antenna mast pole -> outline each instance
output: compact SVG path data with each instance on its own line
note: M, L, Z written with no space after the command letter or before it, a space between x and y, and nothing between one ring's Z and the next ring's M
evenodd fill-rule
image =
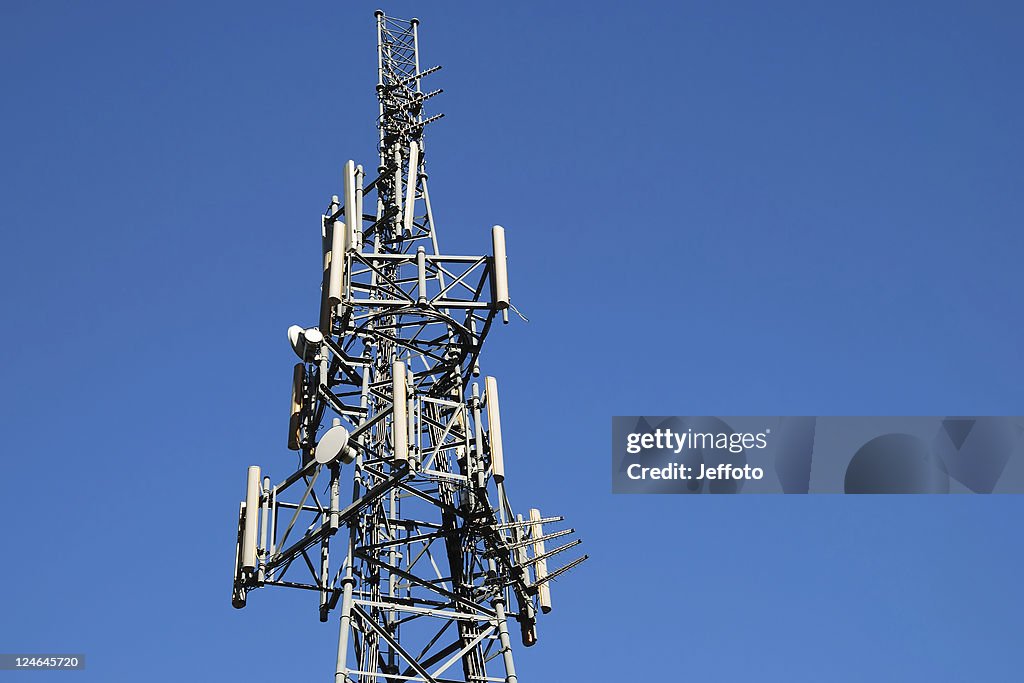
M545 542L573 534L573 529L551 531L562 518L515 514L507 498L497 381L493 376L478 382L480 348L496 316L508 323L509 296L503 227L492 227L492 255L450 256L440 252L426 183L424 129L444 115L426 116L423 104L442 91L423 92L421 80L441 68L420 69L418 20L398 21L377 10L380 163L372 180L350 160L344 167L343 197L333 196L322 218L323 277L318 325L289 328L289 339L300 361L294 366L288 447L299 454L297 469L275 486L256 466L249 468L246 496L239 513L233 604L244 608L249 591L266 585L315 591L321 622L336 608L340 617L335 683L517 681L507 622L516 620L526 647L537 642L536 616L551 610L550 581L587 559L584 555L549 573L546 561L579 544L578 538L545 550ZM364 198L376 198L375 213L365 214ZM342 506L342 490L351 490L350 502Z

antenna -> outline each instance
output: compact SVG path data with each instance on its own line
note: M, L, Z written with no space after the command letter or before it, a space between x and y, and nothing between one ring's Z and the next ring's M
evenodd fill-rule
M551 580L587 559L586 554L551 570L547 563L581 542L577 539L546 551L545 542L574 533L553 528L563 517L541 517L538 509L515 515L509 499L496 378L486 376L482 394L478 382L481 348L496 316L508 323L509 294L505 229L492 227L492 254L475 257L441 253L427 186L425 128L444 115L426 116L422 105L441 90L424 94L421 81L441 68L420 69L418 20L398 21L377 10L379 163L376 177L366 185L363 168L350 161L343 165L341 196L332 196L320 222L323 275L317 326L288 328L288 340L300 361L293 368L287 447L299 453L295 470L273 486L256 465L248 469L245 500L240 507L232 605L244 608L249 591L270 585L316 593L321 622L337 609L340 623L335 682L422 681L517 681L507 621L517 620L526 647L537 642L536 616L551 611ZM376 213L363 214L367 196ZM342 506L342 490L351 491L350 502Z

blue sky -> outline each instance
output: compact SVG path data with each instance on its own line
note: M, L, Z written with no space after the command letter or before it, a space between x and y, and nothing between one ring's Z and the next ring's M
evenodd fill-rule
M603 678L718 681L1015 680L1022 601L1019 497L612 497L607 476L611 414L1019 414L1024 327L1020 311L1024 154L1020 6L1010 2L707 3L392 3L382 4L389 15L421 17L423 63L446 65L432 80L447 92L430 103L448 117L427 130L431 198L445 252L483 253L493 222L507 226L512 300L531 320L494 330L485 354L484 370L501 378L507 468L513 504L568 516L593 559L554 587L555 611L541 621L538 647L516 651L522 682ZM339 186L344 160L375 164L373 3L37 3L0 6L0 189L5 245L0 251L5 385L3 397L1 651L85 651L90 663L74 680L330 680L337 624L321 625L306 596L261 590L241 613L229 607L234 520L249 463L283 475L293 460L283 451L291 357L284 333L289 324L314 322L318 299L318 214Z

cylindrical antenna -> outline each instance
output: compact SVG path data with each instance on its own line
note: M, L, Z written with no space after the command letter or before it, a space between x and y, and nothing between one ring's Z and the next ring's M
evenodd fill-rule
M415 401L409 401L408 399L415 396L416 379L415 374L411 369L407 368L406 377L407 404L409 408L407 411L407 434L411 440L410 447L410 467L415 470L422 464L420 459L422 443L421 444L422 433L415 428L419 420L419 407Z
M400 360L395 360L392 366L393 416L392 425L394 456L396 464L407 463L409 458L408 449L409 444L408 433L407 395L406 376L406 367L404 362Z
M235 567L235 583L232 595L232 605L237 609L245 608L246 603L246 588L239 583L241 578L241 552L242 538L244 531L244 523L246 506L244 500L240 504L238 520L238 532L236 540Z
M342 302L342 289L344 274L345 253L347 246L345 222L335 221L333 226L332 245L331 268L329 288L329 301L332 306L336 306Z
M529 560L527 548L519 543L519 539L525 535L525 530L521 528L524 524L524 520L522 514L517 514L515 523L519 526L512 526L512 537L515 542L513 548L517 564L526 568Z
M364 177L364 171L362 165L357 165L355 171L355 210L352 218L349 219L349 225L352 232L352 238L351 245L357 252L361 250L363 238L363 207L364 191L363 187Z
M345 220L350 230L356 230L362 223L362 219L358 212L358 204L356 196L356 170L354 160L348 160L344 166L344 170Z
M271 481L270 477L263 477L261 496L262 497L259 542L259 548L266 550L267 546L268 522L270 502L270 497ZM262 583L264 579L264 570L262 567L258 573L258 581Z
M471 473L476 477L473 482L477 488L483 488L486 482L483 461L483 431L480 406L481 406L478 383L472 382L472 406L474 430L474 466Z
M418 246L416 255L417 269L417 282L418 294L417 305L424 308L427 304L426 287L426 265L425 250L423 246Z
M257 567L257 539L260 499L261 470L259 466L250 466L248 470L244 529L242 547L242 570L251 572Z
M322 256L323 262L322 285L319 324L320 331L326 336L331 335L331 306L329 302L330 272L330 267L332 256L332 228L334 217L339 209L339 199L338 195L333 195L327 214L321 217L322 227L321 233L322 239Z
M337 530L340 526L340 518L339 514L340 502L340 468L334 466L330 471L331 476L330 485L330 529Z
M531 647L537 643L536 614L532 602L526 601L520 604L520 614L519 618L522 642L525 647Z
M393 198L396 211L403 211L402 173L402 157L401 150L396 146L393 152L394 178Z
M291 394L291 404L287 447L291 450L299 450L304 386L305 372L304 363L300 362L294 365Z
M500 224L492 227L492 235L494 266L492 275L493 281L493 304L497 310L506 310L509 306L508 278L507 271L507 262L504 229Z
M497 382L495 378L488 375L485 379L485 394L489 433L492 474L496 482L500 483L504 481L504 466Z
M534 566L535 582L540 584L538 590L538 601L542 612L547 613L552 609L549 583L539 583L547 576L547 568L546 559L539 559ZM542 557L545 553L545 549L540 510L532 507L529 512L531 521L534 522L531 533L535 541L533 550L535 557Z
M413 226L414 210L418 180L419 148L418 142L414 140L410 142L409 151L409 156L404 215L404 226L407 234L411 232Z

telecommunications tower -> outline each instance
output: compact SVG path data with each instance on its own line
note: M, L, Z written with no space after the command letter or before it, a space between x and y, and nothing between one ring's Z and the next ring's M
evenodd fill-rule
M333 197L321 219L323 269L318 324L291 327L287 334L299 361L294 365L287 447L299 454L297 468L276 485L255 466L249 467L245 499L240 506L232 603L241 609L253 588L277 586L309 591L324 622L336 608L340 617L335 683L516 681L508 623L515 619L526 647L537 642L537 614L551 611L550 581L586 560L585 555L554 568L552 559L580 543L571 529L556 529L561 516L544 516L536 509L516 515L507 497L497 382L492 376L479 379L481 346L496 317L508 322L510 304L503 227L493 226L491 256L448 255L440 251L427 186L423 129L443 115L424 115L424 103L442 91L423 92L421 80L441 67L420 70L417 20L399 21L377 11L379 167L370 178L351 160L344 165L343 195Z

